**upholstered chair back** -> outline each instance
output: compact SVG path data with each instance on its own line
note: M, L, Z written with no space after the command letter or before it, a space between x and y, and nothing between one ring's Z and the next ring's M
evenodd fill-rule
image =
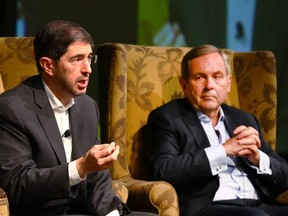
M0 40L0 92L1 90L1 80L3 81L2 86L5 91L10 89L14 87L22 81L29 77L38 73L35 63L33 47L33 43L34 37L1 37Z
M112 176L116 179L130 175L135 178L141 178L145 179L145 168L142 166L143 162L140 157L141 153L141 143L139 139L138 133L142 126L146 123L148 115L150 111L163 104L175 98L183 97L182 91L178 81L180 74L180 68L182 57L191 49L188 47L167 47L147 46L113 43L101 44L98 49L99 61L100 91L108 92L107 99L104 92L101 99L107 100L107 106L103 108L102 113L106 113L105 123L103 122L102 135L109 140L114 140L121 148L121 152L118 160L112 167ZM274 149L276 136L276 72L274 55L268 51L242 52L233 52L232 50L224 49L228 56L233 78L232 84L232 88L226 103L242 109L254 114L260 121L261 127L266 140ZM105 90L106 86L105 78L109 80L108 90ZM107 130L103 129L107 126Z
M0 94L6 90L10 89L14 87L22 81L32 75L37 74L37 70L35 64L33 49L33 37L23 37L25 38L19 37L20 38L14 37L0 37ZM9 205L8 200L4 191L0 187L0 216L9 216Z

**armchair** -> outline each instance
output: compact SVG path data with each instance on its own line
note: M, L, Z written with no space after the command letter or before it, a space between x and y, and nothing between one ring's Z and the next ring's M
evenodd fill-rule
M121 150L118 161L111 167L112 178L125 182L129 190L128 205L133 209L147 210L157 212L161 215L179 215L178 199L172 186L165 182L152 182L146 181L145 168L142 162L146 158L141 158L141 139L138 132L145 125L149 111L171 100L182 96L182 91L178 81L180 73L180 66L182 58L190 48L186 47L168 47L146 46L116 43L106 43L100 45L97 50L98 58L99 88L101 105L106 104L107 106L100 108L102 115L102 138L108 141L114 141L120 146ZM252 113L259 119L265 140L274 148L276 144L276 75L275 58L272 52L266 51L244 52L234 52L226 48L225 51L228 55L232 73L232 88L226 103ZM287 202L287 194L283 194L279 199Z
M14 87L22 81L29 77L33 75L38 74L37 69L35 63L33 47L33 37L2 37L0 40L0 94L5 90L10 89ZM128 198L128 191L124 183L116 180L112 182L113 188L122 201L126 202ZM6 195L0 184L0 216L9 216L9 203Z
M37 70L34 62L33 45L33 38L29 37L24 38L8 37L2 37L0 40L0 94L5 91L12 88L25 79L32 75L37 74ZM9 203L7 197L0 184L0 216L9 216Z

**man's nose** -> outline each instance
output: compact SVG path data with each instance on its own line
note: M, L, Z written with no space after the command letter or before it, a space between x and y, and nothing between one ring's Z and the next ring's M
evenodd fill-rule
M213 89L214 87L215 82L214 81L212 78L207 78L206 81L206 88L209 89Z
M88 73L92 73L91 62L90 63L88 59L87 59L83 61L83 66L82 64L81 72Z

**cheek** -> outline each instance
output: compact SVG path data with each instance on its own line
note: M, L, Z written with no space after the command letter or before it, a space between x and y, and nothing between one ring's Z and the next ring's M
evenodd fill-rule
M195 85L188 85L186 88L184 94L185 92L185 96L191 97L195 98L201 96L203 88L201 86Z
M65 72L58 75L58 77L61 81L62 84L66 86L70 86L75 85L75 84L77 80L77 74L75 73L70 72L72 71L66 70Z
M68 80L72 80L70 81L76 80L79 75L75 69L67 68L65 72L64 71L63 76Z
M195 84L193 85L191 85L191 93L194 95L201 95L203 91L203 87L204 89L203 85L201 85L197 84L199 85Z

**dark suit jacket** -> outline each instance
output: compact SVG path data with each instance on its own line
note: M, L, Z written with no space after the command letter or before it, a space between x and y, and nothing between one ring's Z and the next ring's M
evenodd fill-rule
M29 78L14 89L6 92L0 95L0 186L3 187L8 196L10 204L11 215L36 215L38 216L53 212L70 207L71 210L84 214L90 214L103 216L117 207L121 202L116 196L111 186L111 179L109 170L94 173L90 175L83 181L77 185L72 187L69 186L68 165L66 161L64 148L59 130L56 121L41 80L40 75ZM79 158L95 144L98 143L97 136L97 130L99 117L98 108L96 102L86 95L75 97L75 103L70 109L70 121L73 145L72 160Z
M209 205L212 201L216 191L219 186L218 176L212 176L209 162L204 149L210 146L209 141L195 111L186 99L178 99L164 105L151 112L148 118L148 122L143 131L145 153L145 157L148 162L148 168L151 180L165 180L172 184L175 188L178 195L181 215L185 216L200 215ZM255 171L250 167L245 159L240 159L242 165L256 189L260 197L270 202L274 201L274 197L287 189L288 169L287 163L277 155L263 139L257 120L252 115L226 105L222 106L225 116L225 124L232 138L232 132L237 126L242 125L251 126L259 131L261 142L261 150L269 156L273 173L272 175L257 175Z
M288 1L280 0L257 0L255 11L254 27L252 39L252 50L268 50L273 52L277 61L277 102L277 135L278 147L283 153L287 153L286 143L288 139L287 127L288 111L287 113L288 107L286 92L288 92L288 66L287 62L288 50L288 15L287 11L288 5ZM226 16L227 0L219 0L215 1L211 0L170 0L169 2L170 16L170 20L179 22L182 32L184 33L186 40L188 46L194 46L205 44L212 44L218 47L225 48L227 40L226 35L226 25L227 21Z

